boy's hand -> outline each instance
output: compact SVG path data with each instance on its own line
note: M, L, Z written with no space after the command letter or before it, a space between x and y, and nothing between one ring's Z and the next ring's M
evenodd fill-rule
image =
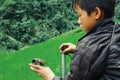
M61 53L65 53L65 54L69 53L73 53L76 47L77 46L71 43L63 43L59 48Z
M52 80L55 76L55 75L49 67L41 66L39 65L29 64L31 69L32 70L36 72L39 76L43 78L43 80Z

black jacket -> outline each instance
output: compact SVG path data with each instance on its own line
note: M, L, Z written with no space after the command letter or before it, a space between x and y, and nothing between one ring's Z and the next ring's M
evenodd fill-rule
M70 67L70 71L66 76L66 80L120 80L120 25L116 25L115 27L113 20L112 22L112 19L106 19L101 21L92 29L83 37L78 41L78 44L74 52L74 54ZM56 77L52 80L63 80L60 78Z

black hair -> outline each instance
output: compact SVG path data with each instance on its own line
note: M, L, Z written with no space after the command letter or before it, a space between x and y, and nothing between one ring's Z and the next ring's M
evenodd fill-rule
M95 8L95 7L99 7L100 9L104 11L104 18L112 18L114 14L115 8L114 10L115 6L116 0L73 0L73 6L75 9L77 5L78 6L82 9L88 12L87 13L89 16L91 13Z

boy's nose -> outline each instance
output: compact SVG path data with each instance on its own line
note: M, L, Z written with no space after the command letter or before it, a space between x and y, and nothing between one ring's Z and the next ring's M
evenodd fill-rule
M80 26L81 22L78 18L78 23Z

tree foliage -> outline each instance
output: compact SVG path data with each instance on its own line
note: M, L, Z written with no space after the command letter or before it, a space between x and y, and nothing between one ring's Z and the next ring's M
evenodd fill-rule
M116 4L115 13L115 17L120 20L120 0L116 0Z
M73 11L72 6L72 0L1 0L0 5L1 5L0 8L0 43L1 41L0 48L7 50L17 50L24 46L33 44L38 43L44 41L48 39L56 36L63 33L64 32L74 29L76 26L77 28L77 17L75 12ZM115 18L120 19L120 0L116 0L117 2L115 14Z
M8 3L10 4L6 4L1 7L0 8L0 31L1 29L0 33L5 35L6 37L1 36L0 38L3 43L9 43L0 46L8 47L9 48L4 48L7 49L13 49L17 50L22 46L33 44L44 41L50 38L58 35L64 32L75 28L76 23L75 18L76 16L72 10L71 2L63 3L63 1L51 0L12 0ZM15 42L14 44L10 42ZM5 0L4 2L1 3L5 3ZM10 48L9 47L7 46L10 46ZM7 38L7 42L6 40Z

